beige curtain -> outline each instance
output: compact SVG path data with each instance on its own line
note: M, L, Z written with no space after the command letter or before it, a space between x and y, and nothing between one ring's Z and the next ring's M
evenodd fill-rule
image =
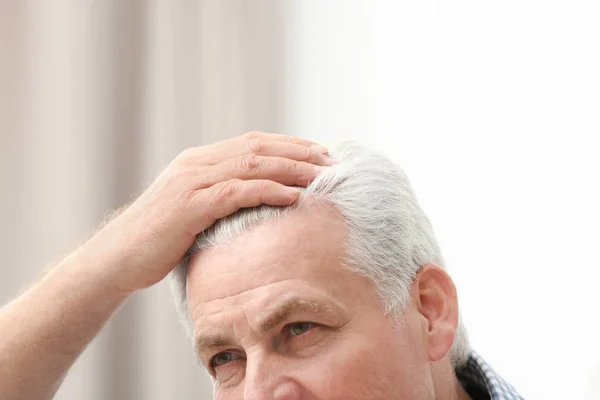
M0 301L7 302L49 262L60 257L88 236L109 210L123 204L142 189L181 149L211 142L253 129L276 131L281 129L281 72L282 2L276 0L232 1L8 1L0 5L1 204L1 245ZM211 385L195 361L173 309L165 282L134 296L123 306L72 368L55 399L186 399L211 397Z

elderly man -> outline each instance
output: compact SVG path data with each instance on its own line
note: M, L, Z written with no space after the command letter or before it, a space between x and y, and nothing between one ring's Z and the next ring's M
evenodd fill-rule
M0 391L5 399L38 399L51 397L71 364L114 311L133 292L155 284L173 270L171 284L182 320L194 344L195 353L213 379L215 399L372 399L520 399L519 395L472 351L460 321L455 286L443 268L443 262L431 228L401 170L385 158L355 144L343 144L329 153L321 146L305 140L255 132L214 145L186 150L178 156L139 198L29 290L0 311Z

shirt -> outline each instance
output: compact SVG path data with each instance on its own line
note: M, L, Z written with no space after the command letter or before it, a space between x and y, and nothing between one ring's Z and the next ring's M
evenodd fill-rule
M511 385L493 371L493 370L476 352L472 351L465 366L461 367L456 373L459 380L462 385L473 400L524 400Z

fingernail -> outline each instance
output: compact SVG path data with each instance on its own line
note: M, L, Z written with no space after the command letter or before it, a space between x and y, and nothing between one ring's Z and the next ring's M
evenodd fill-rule
M319 174L328 168L329 167L324 166L320 166L316 165L315 164L314 169L317 174Z
M329 166L335 165L340 163L340 161L336 159L329 157L325 157L324 159L324 163Z
M328 154L328 149L324 146L317 144L313 144L315 145L311 145L311 149L312 148L317 151L324 154Z

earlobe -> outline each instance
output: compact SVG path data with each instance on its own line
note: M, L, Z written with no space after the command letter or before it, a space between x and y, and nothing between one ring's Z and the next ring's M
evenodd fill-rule
M436 265L432 264L428 264L421 268L416 277L414 282L418 291L418 299L417 304L420 314L424 317L427 322L427 331L426 333L430 361L437 361L445 357L448 353L452 345L458 324L458 307L456 289L450 277L443 269Z

